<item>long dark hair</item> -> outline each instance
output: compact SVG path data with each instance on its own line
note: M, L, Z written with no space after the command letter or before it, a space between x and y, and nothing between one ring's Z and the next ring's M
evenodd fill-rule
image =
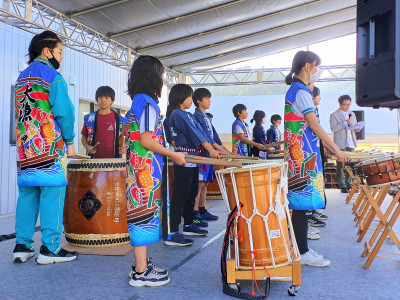
M46 47L50 49L52 49L56 47L58 43L62 43L59 37L54 32L50 31L45 31L41 33L34 36L31 41L28 49L29 53L29 59L28 64L31 64L34 60L36 58L41 54L43 49Z
M130 70L128 77L128 94L132 99L137 94L143 93L158 101L157 97L161 97L161 92L163 84L163 80L162 76L164 72L164 67L162 63L156 58L151 56L139 56L134 62Z
M317 66L321 64L321 60L319 56L313 52L309 51L298 51L295 55L292 62L292 65L290 73L286 76L285 81L286 85L291 85L293 82L293 74L298 75L303 67L304 67L306 63L310 63L311 64L315 62L316 62Z
M263 119L266 116L264 111L260 110L256 110L254 113L253 117L250 121L250 123L253 123L253 121L257 122L255 123L261 125L261 123Z

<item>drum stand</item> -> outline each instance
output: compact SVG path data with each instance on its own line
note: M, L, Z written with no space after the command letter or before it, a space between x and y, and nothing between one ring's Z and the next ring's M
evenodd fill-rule
M384 242L388 237L396 246L400 252L400 242L393 230L393 227L400 214L400 205L399 201L400 197L400 189L396 194L391 201L385 213L382 210L382 204L385 198L388 194L391 187L391 184L369 187L365 183L364 185L359 177L355 177L353 186L351 190L359 188L360 189L360 193L353 205L353 213L355 213L355 221L357 221L356 225L359 226L357 242L361 242L368 230L374 230L374 232L368 241L365 242L362 256L367 257L367 261L364 265L365 270L369 268L376 257L383 258L389 260L395 260L390 258L378 255L379 251L394 255L400 255L400 253L390 251L380 250ZM377 217L378 224L375 229L369 228L375 217ZM350 195L350 192L345 202L348 203L354 194ZM346 167L346 169L353 178L351 170Z

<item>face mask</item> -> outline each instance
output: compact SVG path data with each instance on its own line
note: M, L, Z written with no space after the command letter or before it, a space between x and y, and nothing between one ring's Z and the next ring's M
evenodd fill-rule
M60 63L56 60L54 56L51 58L49 58L46 56L47 59L52 65L56 70L59 69L60 65Z
M320 76L322 72L322 70L318 67L317 66L317 70L315 74L310 73L310 83L313 83L319 80Z

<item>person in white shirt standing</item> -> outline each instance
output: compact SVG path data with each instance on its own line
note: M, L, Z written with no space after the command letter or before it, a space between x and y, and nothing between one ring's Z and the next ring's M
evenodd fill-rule
M348 95L343 95L338 98L339 108L334 112L330 116L330 127L334 135L334 141L338 148L344 151L354 151L357 145L356 137L355 132L357 131L350 128L357 123L356 115L350 110L351 101L351 97ZM344 169L344 163L337 161L337 173L338 188L340 188L342 193L348 193L348 189L350 189L352 185L352 181L348 173Z

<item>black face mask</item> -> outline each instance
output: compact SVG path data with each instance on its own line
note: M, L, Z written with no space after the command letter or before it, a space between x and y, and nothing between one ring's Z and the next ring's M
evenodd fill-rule
M55 59L54 54L52 58L49 58L46 56L47 59L52 65L56 70L59 69L60 65L60 63Z

